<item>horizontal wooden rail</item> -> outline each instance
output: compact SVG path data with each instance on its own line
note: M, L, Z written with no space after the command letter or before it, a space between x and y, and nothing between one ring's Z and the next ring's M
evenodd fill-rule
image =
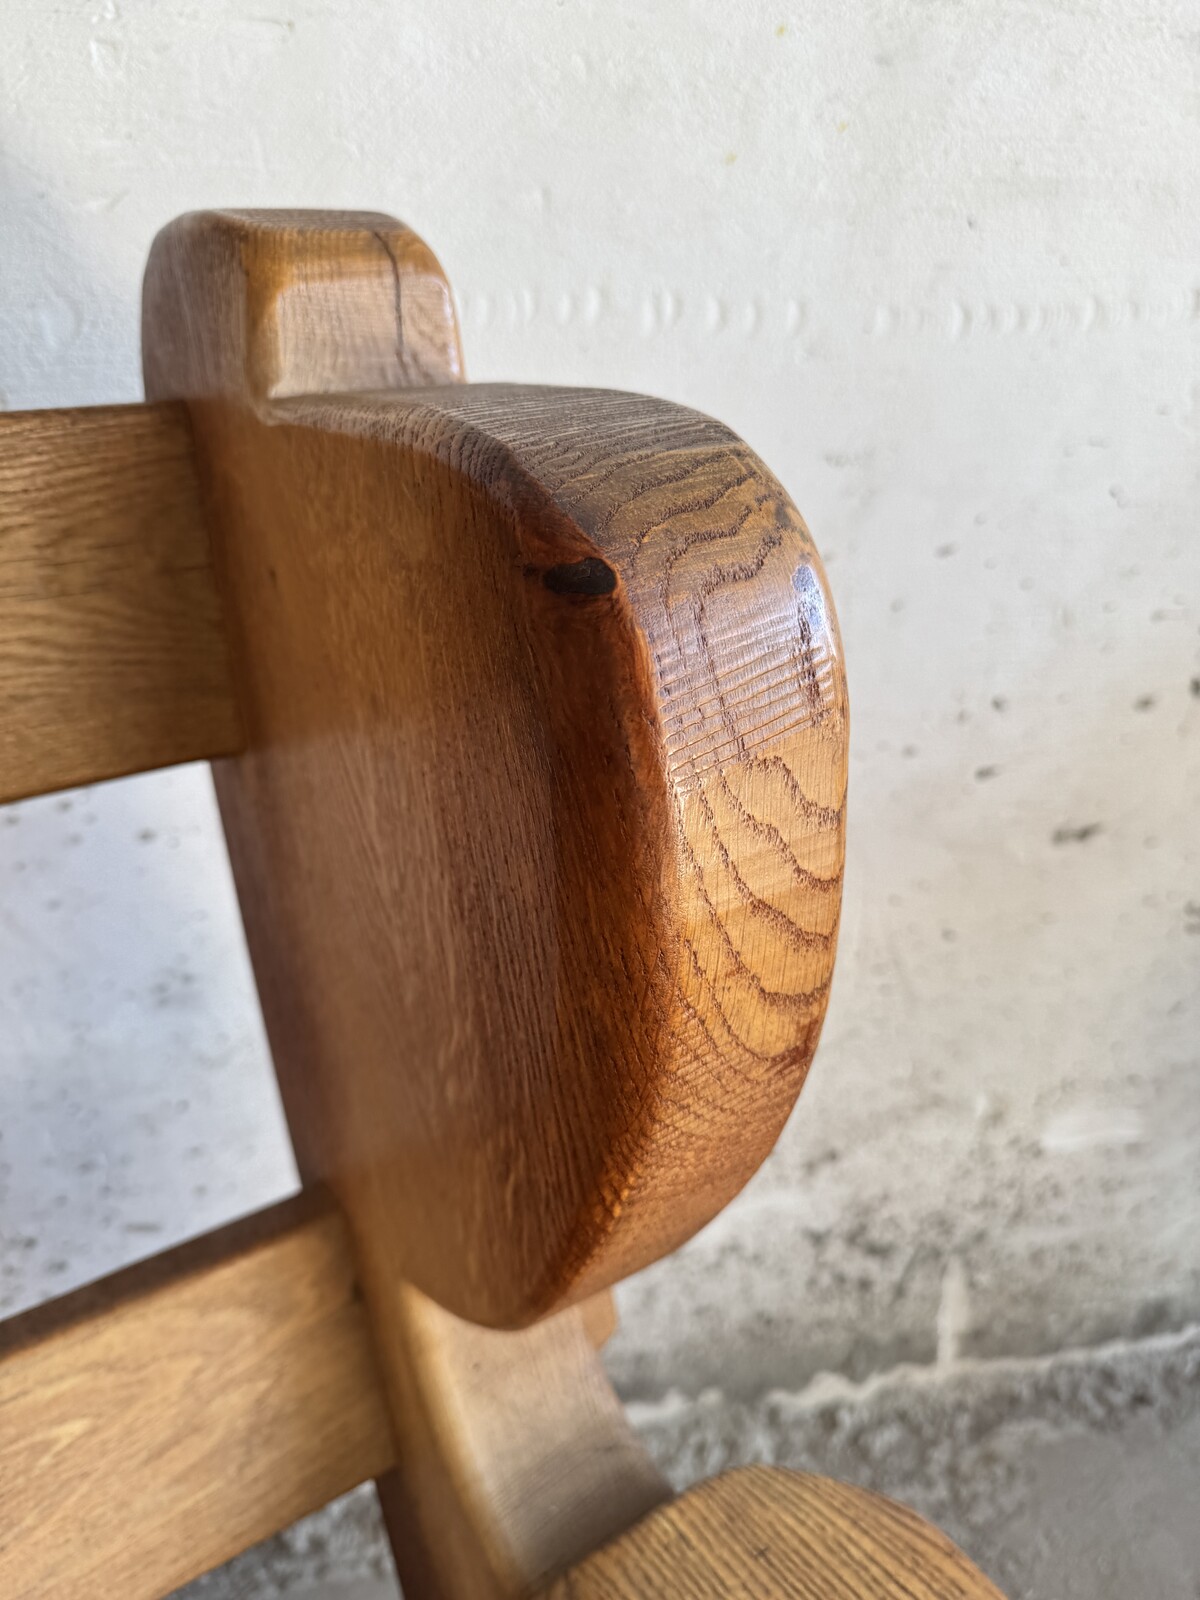
M183 405L159 404L0 414L0 803L175 763L235 753L242 742L231 686L227 648L202 515L188 418Z
M99 1594L155 1600L389 1467L393 1452L370 1336L355 1288L342 1217L319 1199L304 1195L0 1325L0 1594L7 1600L91 1600Z
M387 1408L340 1213L317 1192L299 1196L0 1324L0 1594L7 1600L91 1600L98 1594L155 1600L361 1483L390 1471L394 1457ZM604 1293L583 1306L585 1330L598 1347L615 1325L611 1297Z

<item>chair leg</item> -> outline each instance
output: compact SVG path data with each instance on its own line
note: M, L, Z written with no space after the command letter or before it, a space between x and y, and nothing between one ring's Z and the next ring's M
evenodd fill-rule
M634 1436L597 1356L582 1307L573 1308L518 1332L487 1330L456 1318L410 1287L400 1285L388 1297L389 1397L396 1422L396 1469L377 1483L402 1589L409 1600L484 1600L528 1594L619 1534L670 1497L669 1489Z

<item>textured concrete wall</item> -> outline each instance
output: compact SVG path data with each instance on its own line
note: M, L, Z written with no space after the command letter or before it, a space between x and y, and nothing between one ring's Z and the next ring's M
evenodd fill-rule
M776 1154L739 1202L681 1254L627 1286L611 1364L626 1391L648 1401L713 1385L741 1401L830 1369L857 1381L900 1361L1019 1356L1179 1329L1200 1314L1200 838L1200 543L1196 540L1200 196L1197 19L1174 1L1012 4L981 0L808 5L597 4L169 3L105 0L65 8L8 0L0 26L0 390L8 407L138 398L137 280L153 232L175 212L212 203L392 208L431 240L457 286L471 374L646 389L711 410L747 436L789 486L826 556L844 627L855 722L848 897L835 998L811 1084ZM0 1304L12 1309L287 1190L292 1181L205 775L183 772L19 807L0 819L0 1203L5 1231Z

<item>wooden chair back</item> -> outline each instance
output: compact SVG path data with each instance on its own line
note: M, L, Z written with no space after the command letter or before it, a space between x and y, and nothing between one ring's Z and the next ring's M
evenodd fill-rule
M621 393L465 383L452 293L432 252L397 221L376 215L228 212L182 217L154 242L142 296L146 405L0 418L0 801L185 760L210 759L276 1072L306 1192L294 1199L0 1328L0 1591L17 1596L154 1599L363 1480L375 1478L408 1600L552 1595L994 1596L949 1542L907 1511L844 1485L764 1467L731 1474L675 1500L632 1433L596 1354L612 1321L607 1289L685 1241L732 1198L773 1147L816 1049L833 967L842 882L848 726L841 644L822 567L802 518L766 466L722 424L678 406Z

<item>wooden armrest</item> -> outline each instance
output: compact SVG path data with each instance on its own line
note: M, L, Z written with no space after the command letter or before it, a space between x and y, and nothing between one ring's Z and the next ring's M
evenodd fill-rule
M271 1048L302 1177L332 1194L345 1221L322 1204L169 1259L100 1295L21 1322L0 1365L0 1403L15 1432L0 1443L0 1472L16 1463L24 1556L0 1557L10 1588L63 1600L115 1581L145 1600L365 1472L374 1472L408 1600L518 1600L529 1595L991 1596L989 1585L919 1519L857 1491L786 1473L734 1474L676 1501L633 1436L596 1355L589 1298L683 1242L728 1202L769 1152L805 1080L828 1001L841 903L848 731L845 677L832 601L809 532L779 482L727 427L682 407L621 393L465 383L453 299L437 261L409 229L377 214L218 212L179 219L154 243L142 298L147 408L0 423L0 630L15 672L0 692L0 798L202 754L210 756ZM140 1568L103 1513L123 1496L144 1527Z
M376 217L219 213L181 219L155 241L144 285L147 392L191 404L247 751L214 771L265 1019L301 1171L334 1189L350 1220L369 1297L402 1278L457 1315L495 1327L520 1326L588 1296L677 1246L730 1200L771 1148L803 1082L824 1016L834 958L842 877L847 738L845 682L832 604L811 538L786 493L754 454L721 423L665 402L599 391L461 385L452 302L435 260L400 224ZM440 381L399 388L410 368Z

